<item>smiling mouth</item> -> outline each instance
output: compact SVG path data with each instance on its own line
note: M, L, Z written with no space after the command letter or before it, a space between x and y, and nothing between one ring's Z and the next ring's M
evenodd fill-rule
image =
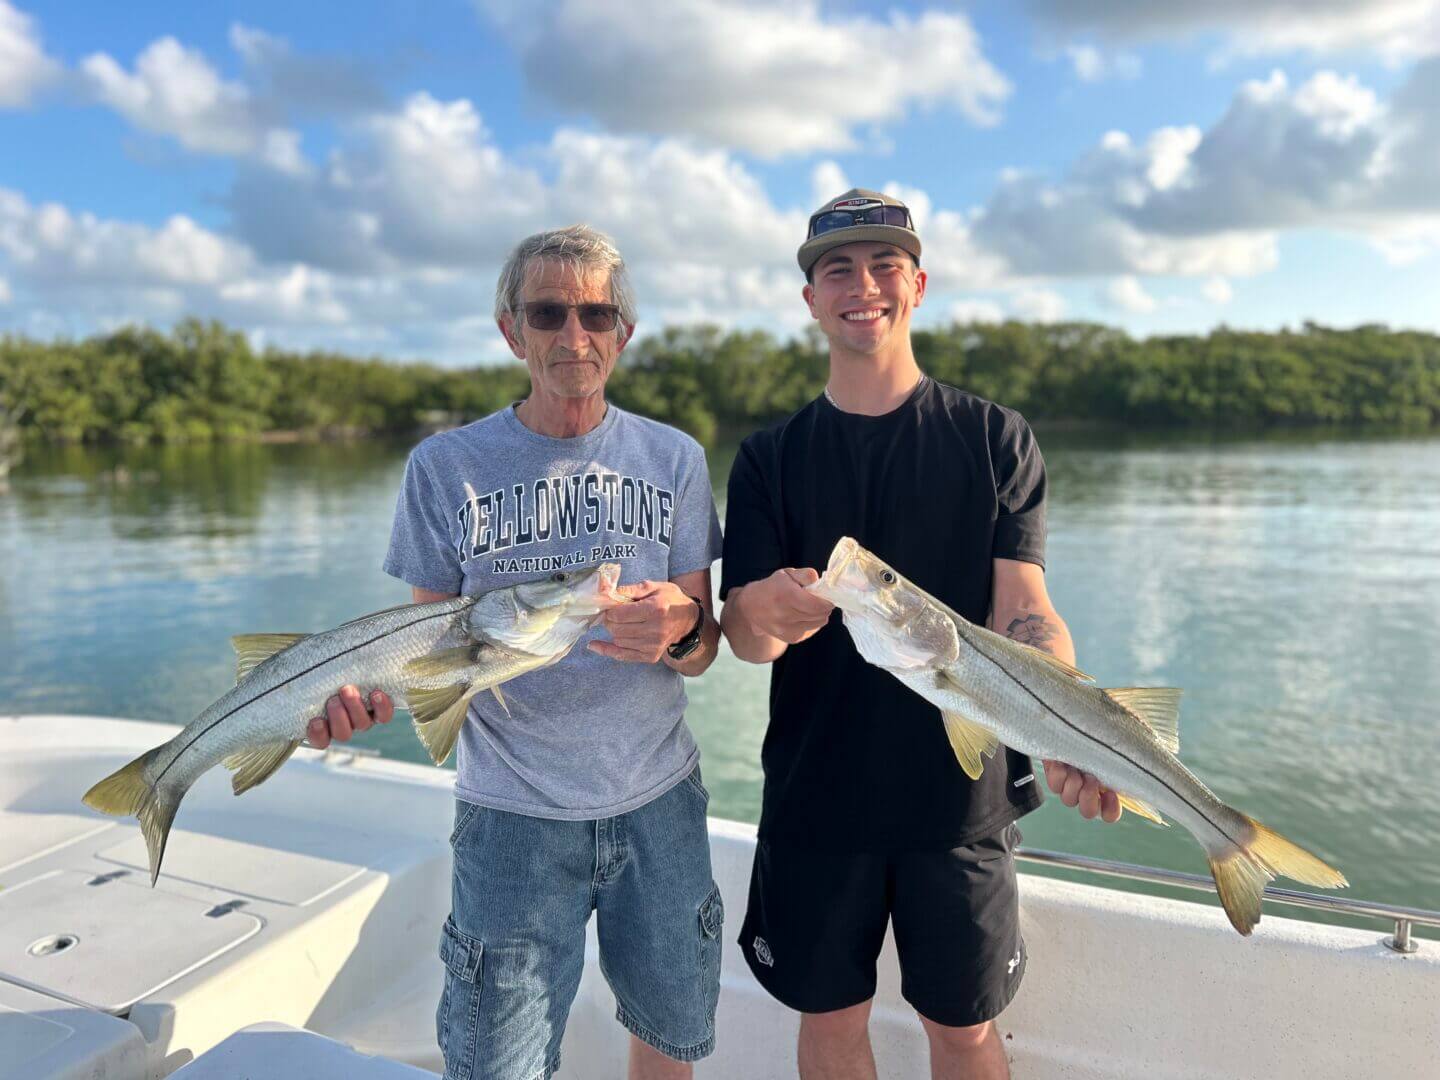
M873 309L871 310L846 312L842 315L843 321L856 322L872 322L877 320L888 313L888 309Z

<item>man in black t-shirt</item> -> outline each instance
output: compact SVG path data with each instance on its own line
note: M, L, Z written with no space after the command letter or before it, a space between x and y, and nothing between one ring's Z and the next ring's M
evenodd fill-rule
M1014 822L1043 801L1029 758L1010 750L974 782L959 767L935 708L886 672L863 662L830 604L807 592L838 538L849 535L965 617L1074 662L1073 644L1044 587L1046 470L1030 429L1019 413L925 377L914 360L908 325L925 292L920 242L903 202L855 188L814 214L798 259L808 281L803 295L831 348L826 392L791 417L744 440L730 475L721 588L724 631L737 657L772 663L770 719L762 751L765 787L749 904L739 943L756 977L774 997L802 1012L798 1056L803 1080L875 1077L867 1023L886 926L893 923L905 999L917 1009L929 1037L933 1075L1004 1079L1009 1067L992 1021L1018 989L1025 965L1012 854L1018 835ZM1046 761L1047 783L1087 818L1118 819L1119 801L1088 774Z

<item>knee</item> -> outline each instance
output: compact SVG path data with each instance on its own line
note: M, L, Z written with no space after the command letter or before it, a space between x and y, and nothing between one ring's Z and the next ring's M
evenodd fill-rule
M871 1003L867 1001L858 1005L822 1013L803 1013L801 1019L801 1039L829 1044L846 1044L863 1039L867 1034Z
M983 1044L991 1035L994 1025L990 1021L977 1025L961 1027L956 1027L939 1024L922 1016L921 1019L932 1046L937 1046L960 1053L974 1050Z

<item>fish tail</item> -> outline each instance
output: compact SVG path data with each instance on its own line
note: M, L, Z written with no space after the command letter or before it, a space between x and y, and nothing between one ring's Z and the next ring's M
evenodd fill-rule
M1241 844L1225 845L1222 849L1207 851L1210 867L1221 902L1231 923L1240 934L1249 935L1261 918L1261 904L1265 885L1279 875L1316 887L1339 888L1349 885L1343 874L1302 848L1243 814L1237 814L1248 827L1249 837Z
M147 848L152 888L157 879L170 828L184 792L176 796L151 784L146 777L147 767L166 749L164 745L146 753L94 785L83 797L84 804L103 813L119 816L133 816L139 819Z

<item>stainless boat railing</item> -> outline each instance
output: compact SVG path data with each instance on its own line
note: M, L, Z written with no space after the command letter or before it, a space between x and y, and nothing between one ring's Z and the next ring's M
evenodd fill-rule
M1417 925L1440 928L1440 912L1271 887L1266 887L1264 898L1269 901L1331 913L1393 921L1394 935L1383 940L1387 946L1398 953L1409 954L1419 950L1419 944L1412 935L1412 928ZM1016 850L1016 859L1041 865L1084 871L1126 879L1216 893L1215 885L1211 877L1085 856L1023 847Z

